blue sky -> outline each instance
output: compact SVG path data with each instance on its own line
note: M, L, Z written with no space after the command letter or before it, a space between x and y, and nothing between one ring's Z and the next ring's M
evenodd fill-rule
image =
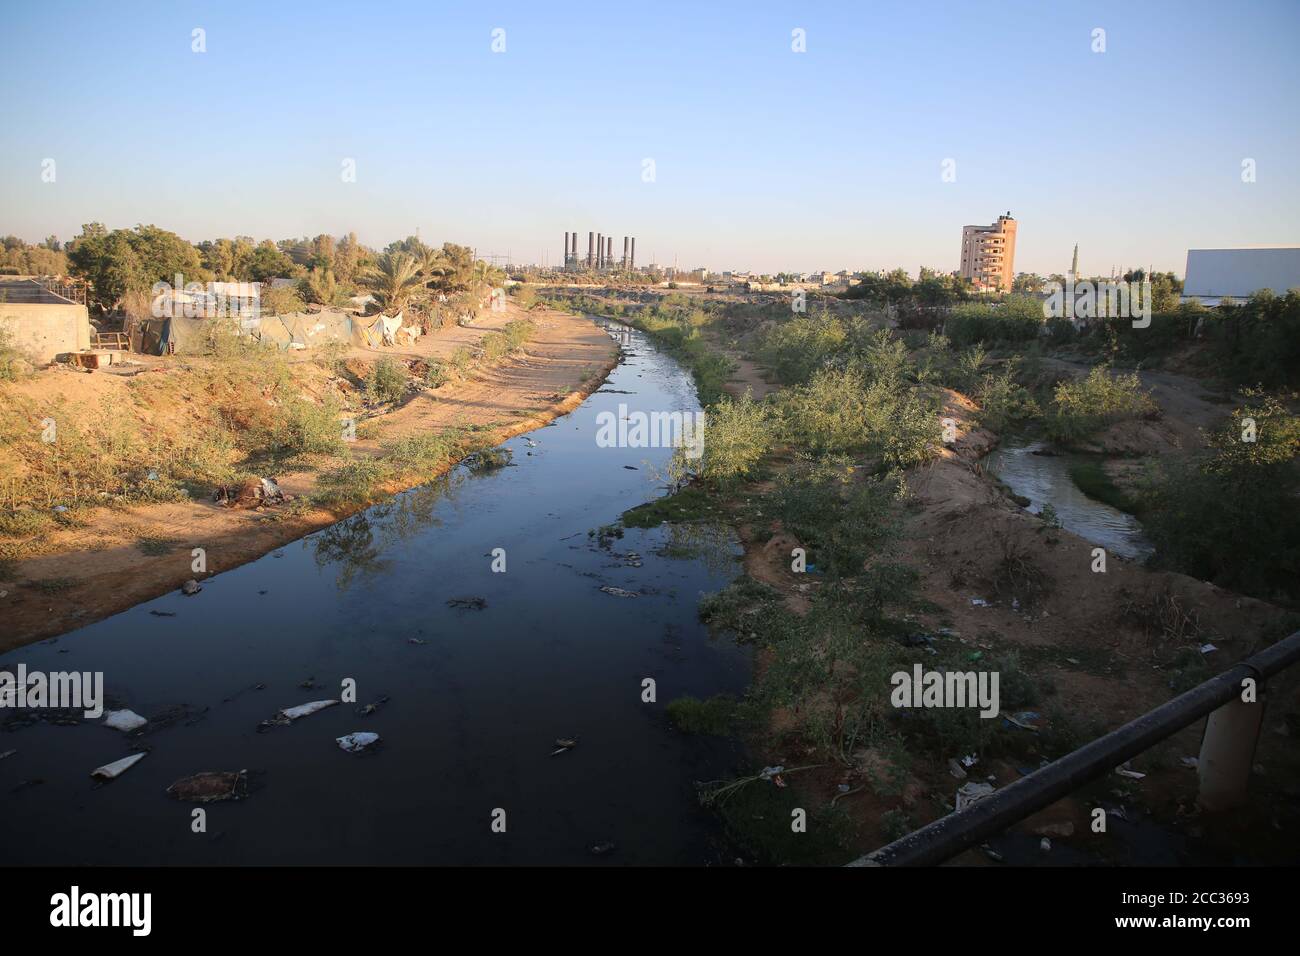
M1018 271L1064 272L1077 241L1084 273L1148 264L1182 273L1188 247L1300 244L1300 72L1295 62L1300 2L1052 2L540 3L75 3L47 0L7 10L0 39L7 83L0 107L0 233L71 238L87 220L118 227L153 222L193 240L239 234L276 238L352 231L377 247L419 229L425 240L462 242L521 261L557 261L566 229L601 232L638 237L638 261L724 269L957 268L962 224L989 222L1008 209L1019 221ZM190 51L195 27L206 30L206 54ZM794 28L806 30L807 53L791 52ZM1256 161L1256 183L1241 182L1242 159ZM356 183L340 181L345 158L356 160ZM505 29L505 53L491 52L493 28ZM941 182L941 162L956 161L956 182ZM1106 53L1091 50L1095 27L1106 30ZM46 158L56 160L56 182L40 181ZM642 181L645 158L655 162L655 182Z

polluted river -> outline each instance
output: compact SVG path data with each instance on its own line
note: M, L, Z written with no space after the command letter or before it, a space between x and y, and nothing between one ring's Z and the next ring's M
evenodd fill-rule
M721 589L737 575L740 548L725 528L684 541L670 526L601 536L623 511L662 494L669 447L600 447L600 413L698 411L691 376L637 332L610 325L625 354L602 388L571 414L507 442L514 464L477 475L461 465L442 479L422 485L241 567L221 572L219 548L208 552L215 573L193 597L172 593L68 634L6 654L0 668L47 672L102 672L107 703L150 719L130 735L89 719L10 712L0 758L0 858L11 864L708 864L732 860L715 820L697 802L695 782L730 776L742 766L737 743L677 733L664 710L674 697L742 693L750 679L750 653L724 638L711 638L695 613L700 593ZM166 792L174 782L208 771L244 772L245 798L200 804L176 800ZM293 721L261 727L283 709L340 696L355 681L355 697ZM91 779L97 768L143 751L145 757L108 783ZM345 752L335 740L360 731L380 738L360 752Z

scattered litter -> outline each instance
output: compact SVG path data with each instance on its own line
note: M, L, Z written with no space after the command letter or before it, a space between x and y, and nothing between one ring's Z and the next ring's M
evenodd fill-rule
M335 739L340 748L347 752L355 753L363 750L378 742L380 738L377 733L369 732L355 732Z
M1115 768L1115 773L1121 776L1131 779L1140 780L1145 778L1146 774L1141 772L1135 771L1131 769L1126 764L1119 767Z
M200 592L203 588L193 579L189 579L181 586L181 592L187 596L192 596Z
M290 500L273 478L248 479L237 486L220 486L214 496L215 502L225 507L253 509L267 505L276 504Z
M980 598L971 598L970 602L972 606L981 607L991 606L987 600Z
M18 753L16 749L12 749L0 753L0 760L3 760Z
M52 510L57 513L64 513L68 511L67 506L61 505L57 505L52 508Z
M837 788L838 792L842 794L848 793L851 789L849 785L845 783L840 783Z
M149 614L153 616L164 617L175 617L177 612L172 612L156 610L150 610Z
M1217 647L1211 643L1207 643L1202 645L1199 649L1202 654L1207 654L1216 651Z
M763 780L770 780L783 773L785 769L783 765L763 767L758 776Z
M111 780L117 777L144 758L147 753L137 753L97 768L91 772L91 777L100 780Z
M280 726L289 724L298 719L315 713L341 702L337 699L329 699L315 701L278 711L276 715L262 722L257 729L262 730L273 726Z
M639 470L637 467L628 465L624 465L623 468L627 470Z
M996 862L1003 862L1004 858L990 847L986 843L980 847L987 857Z
M389 697L386 695L380 697L373 702L365 705L357 709L356 714L363 716L368 716L373 714L379 710L383 705L389 701Z
M1049 838L1043 837L1040 843L1040 850L1043 852L1050 852L1052 845Z
M589 848L591 855L604 855L610 853L616 848L614 843L610 841L605 841L593 845Z
M948 760L948 768L949 772L955 779L962 780L966 778L967 774L960 763L955 759Z
M247 770L236 772L202 772L175 782L167 788L167 794L178 800L202 803L242 799L248 795L247 778Z
M1020 610L1020 603L1017 598L1013 598L1012 605L1012 610Z
M612 586L602 586L599 590L610 595L623 598L635 598L640 596L635 592L624 589Z
M427 645L429 642L425 640L418 638L413 637L408 639L408 643L414 645L421 645L419 646Z
M978 757L974 754L968 754L961 759L962 766L966 768L972 768L978 761Z
M972 662L976 662L980 660L983 656L983 651L977 651L972 653L968 656L968 660Z
M1179 760L1182 766L1188 769L1198 769L1199 761L1197 757L1185 756Z
M968 782L958 789L956 793L956 810L960 811L966 807L972 805L980 800L993 794L995 789L991 784L978 782Z
M1079 665L1080 661L1074 658L1068 657L1066 659L1068 663L1075 665Z
M463 609L482 610L486 608L487 602L485 598L479 597L460 597L447 600L446 606Z
M578 742L576 739L562 738L557 738L554 743L557 749L552 752L550 756L554 756L576 747Z
M127 733L148 724L147 719L128 709L106 711L104 717L104 726Z
M773 777L772 780L773 782L778 788L783 789L787 787L786 783L782 776L778 774Z

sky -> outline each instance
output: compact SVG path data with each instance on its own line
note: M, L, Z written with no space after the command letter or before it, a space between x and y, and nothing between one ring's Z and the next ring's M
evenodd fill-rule
M588 232L637 237L637 263L761 271L958 268L962 225L990 223L1008 210L1019 221L1016 271L1064 273L1076 242L1084 275L1141 265L1183 274L1188 248L1300 244L1300 70L1296 64L1300 0L1090 2L1006 0L697 3L283 2L6 3L0 46L7 81L0 102L0 234L68 239L93 220L114 228L153 223L193 240L239 235L278 239L351 231L376 248L417 231L428 242L454 241L517 262L558 262L565 230ZM1254 182L1242 182L1245 160L1253 160Z

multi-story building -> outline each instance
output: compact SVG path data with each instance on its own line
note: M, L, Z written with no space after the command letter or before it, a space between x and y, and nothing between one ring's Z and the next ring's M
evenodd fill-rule
M968 225L963 227L961 256L960 275L970 280L975 289L1011 291L1014 278L1014 256L1017 223L1008 212L991 225L987 226Z

